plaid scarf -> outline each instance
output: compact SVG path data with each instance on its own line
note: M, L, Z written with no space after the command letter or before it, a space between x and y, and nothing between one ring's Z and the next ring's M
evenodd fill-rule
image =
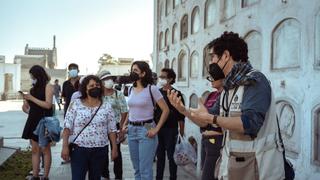
M224 85L223 86L226 91L242 85L249 85L255 82L256 81L255 77L248 75L247 74L253 70L253 69L250 63L248 62L244 63L238 62L240 63L235 64L232 69L230 73L227 76L224 81Z

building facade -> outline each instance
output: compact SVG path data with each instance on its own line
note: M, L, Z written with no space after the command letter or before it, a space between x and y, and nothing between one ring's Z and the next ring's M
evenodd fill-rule
M14 64L21 64L21 79L20 81L21 91L28 91L31 87L31 81L29 73L30 68L34 65L39 65L45 68L46 71L51 78L51 83L53 83L55 79L59 80L60 84L62 84L62 82L66 80L67 74L67 73L66 69L57 69L57 57L56 38L57 37L53 36L53 47L52 49L48 48L43 48L31 47L30 48L28 44L26 44L25 49L25 54L23 55L16 55L14 58Z
M15 83L20 81L21 73L20 75L21 69L21 65L19 64L5 63L5 56L0 56L0 100L14 99L18 98L19 94L17 93L20 89L20 83Z
M263 72L270 81L276 100L281 129L285 141L285 145L288 158L293 162L296 171L297 179L315 179L320 178L320 97L320 86L318 82L320 71L320 0L309 0L308 2L301 0L172 0L154 0L154 36L153 59L154 68L158 73L163 66L173 68L177 74L177 81L175 85L183 94L187 107L197 107L198 97L204 97L212 90L206 78L208 74L206 70L209 62L207 44L225 31L233 31L239 33L248 44L249 54L249 59L253 67ZM198 144L200 150L200 139L199 128L186 120L186 135L196 137Z

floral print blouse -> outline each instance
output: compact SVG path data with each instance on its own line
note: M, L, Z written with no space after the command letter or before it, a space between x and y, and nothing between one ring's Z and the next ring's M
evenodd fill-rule
M104 100L103 103L93 119L89 125L83 130L74 143L81 147L86 147L90 148L95 147L103 147L109 144L108 133L112 132L116 132L116 122L114 118L114 114L112 110L111 105ZM88 107L84 105L80 99L76 99L71 102L65 116L64 124L64 128L70 129L69 143L73 142L75 138L84 127L88 123L95 112L99 107Z

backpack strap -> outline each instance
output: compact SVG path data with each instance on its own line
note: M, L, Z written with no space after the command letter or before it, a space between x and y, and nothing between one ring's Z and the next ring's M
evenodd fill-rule
M151 89L151 85L149 85L149 91L151 98L154 109L155 110L156 109L156 105L154 101L154 100Z

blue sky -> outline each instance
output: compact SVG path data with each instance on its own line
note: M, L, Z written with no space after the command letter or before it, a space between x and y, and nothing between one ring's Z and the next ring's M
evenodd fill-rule
M153 41L153 0L0 0L0 55L6 55L6 62L12 62L15 55L20 55L24 54L24 47L28 43L30 47L43 47L52 48L53 44L53 35L56 35L56 44L58 52L58 68L63 68L71 62L79 63L81 72L95 73L98 67L98 58L104 53L108 53L115 57L131 57L137 59L151 59L150 54L152 53Z

